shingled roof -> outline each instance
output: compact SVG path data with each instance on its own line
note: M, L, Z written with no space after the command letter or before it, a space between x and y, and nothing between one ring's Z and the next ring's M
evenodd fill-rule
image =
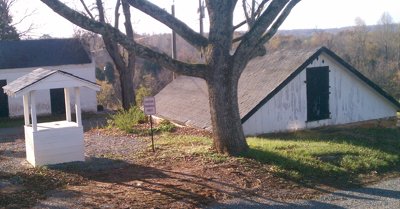
M5 93L10 96L21 94L25 90L46 79L47 78L52 76L56 74L60 74L74 80L78 81L81 84L78 86L84 86L96 90L100 90L100 86L93 82L79 77L61 70L53 70L38 68L30 73L23 76L13 81L7 85L3 87ZM70 87L72 86L66 86L66 84L58 81L56 84L57 88ZM53 86L54 88L54 81Z
M242 122L244 122L286 85L305 68L318 56L323 52L328 54L369 85L395 105L400 109L400 104L392 97L375 84L360 73L327 48L324 47L320 48L293 50L289 49L285 49L270 53L266 56L253 59L247 66L240 78L238 92L239 109ZM207 129L211 129L211 123L206 82L203 79L184 76L179 76L156 95L157 115L167 119L182 124Z
M58 66L72 64L82 64L91 63L90 57L83 47L80 41L76 39L41 39L37 40L6 41L0 41L0 69L28 68L29 67Z

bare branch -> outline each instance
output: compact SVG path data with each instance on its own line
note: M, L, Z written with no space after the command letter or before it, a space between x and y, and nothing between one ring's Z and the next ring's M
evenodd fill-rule
M270 0L263 0L259 5L257 8L256 13L255 11L255 16L253 17L257 18L259 17L263 10L265 6L269 1Z
M203 78L205 78L205 73L207 69L207 66L203 64L189 64L173 59L169 56L167 54L155 51L134 41L135 40L130 39L124 34L117 29L108 24L99 22L91 19L70 8L58 0L40 0L44 3L55 12L62 16L74 24L87 30L103 35L109 32L112 39L122 45L125 49L134 51L137 56L156 62L172 71L185 75Z
M232 43L234 43L238 42L242 40L244 36L240 36L235 38L232 40Z
M260 40L258 44L260 45L264 45L267 42L275 35L278 30L278 29L282 24L284 21L288 16L291 11L296 5L296 4L300 2L300 0L292 0L285 8L284 10L268 31Z
M114 22L114 26L115 28L119 28L119 18L120 14L119 13L119 9L121 5L121 0L117 0L116 3L114 14L115 18Z
M153 4L147 0L126 0L130 5L150 16L155 19L164 24L173 30L189 43L196 47L206 47L208 44L208 39L193 30L188 26L184 23L156 5Z
M236 30L241 27L247 23L248 23L249 27L250 27L253 25L249 23L252 22L254 22L256 18L258 18L263 10L266 4L270 0L263 0L258 6L256 11L252 14L252 18L253 20L251 22L250 18L247 13L247 8L244 2L247 0L243 0L243 8L246 18L246 20L244 20L238 24L239 25L234 26L234 30ZM253 1L254 5L253 7L255 8L255 1Z
M246 57L246 54L250 54L257 44L259 40L265 32L279 15L279 14L285 7L289 0L273 0L269 5L265 11L263 12L250 29L250 31L245 34L235 53L235 56L242 57Z
M242 0L242 5L245 16L245 22L247 22L250 28L253 26L256 20L260 15L265 6L269 1L270 0L262 0L256 7L257 1L255 0L251 0L251 4L250 6L247 2L247 0ZM248 8L249 6L249 10Z
M251 18L248 13L247 4L247 0L242 0L242 5L244 12L246 20L246 22L250 25L252 25L252 21Z
M251 16L252 20L255 20L255 8L256 0L252 0L251 11Z
M246 24L246 20L245 20L241 22L235 26L233 28L234 31Z
M104 9L102 0L96 0L96 3L99 14L99 21L104 24L106 23L105 18Z
M12 26L15 26L21 23L26 19L34 15L36 15L34 14L38 11L36 9L34 10L29 13L28 14L28 10L26 10L24 16L16 22L13 23Z
M125 1L123 0L122 5L124 15L125 19L125 24L124 22L126 33L128 37L129 38L133 40L134 38L134 34L132 26L131 17L130 8L129 4ZM121 0L117 0L119 1Z
M88 8L85 2L83 1L85 0L80 0L80 1L86 12L90 17L92 19L96 19L94 17Z

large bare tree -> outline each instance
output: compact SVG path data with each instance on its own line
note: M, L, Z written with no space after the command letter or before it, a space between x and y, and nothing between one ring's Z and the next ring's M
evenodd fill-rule
M114 27L101 21L96 21L70 8L58 0L40 0L54 11L78 26L96 33L109 36L109 38L117 42L129 51L133 52L138 56L155 62L179 74L201 78L205 80L208 87L210 111L213 130L214 146L218 152L236 155L248 149L243 131L239 113L237 93L238 89L238 82L241 74L250 60L258 56L263 56L266 52L264 45L277 31L292 9L300 0L242 0L246 16L244 22L238 25L233 24L234 13L238 0L206 0L206 5L209 17L209 30L208 37L203 36L192 29L184 23L156 5L146 0L120 0L143 12L169 27L193 46L204 52L205 62L201 63L190 64L172 58L167 54L158 52L140 44ZM248 25L248 30L242 36L234 38L234 32L243 25ZM233 42L237 42L234 47Z
M122 107L126 110L135 105L135 86L134 82L136 57L134 51L127 51L120 47L117 41L112 38L112 33L107 31L101 34L106 49L108 53L112 59L117 70L119 75L119 81L121 92ZM126 1L116 0L114 11L114 21L113 28L119 28L120 11L121 5L125 21L124 26L126 33L127 38L134 41L134 32L132 27L130 7ZM105 11L102 0L96 0L95 4L97 8L98 14L98 21L103 24L107 24L105 13ZM86 13L92 20L96 21L96 15L92 14L91 10L85 0L80 0L81 3Z

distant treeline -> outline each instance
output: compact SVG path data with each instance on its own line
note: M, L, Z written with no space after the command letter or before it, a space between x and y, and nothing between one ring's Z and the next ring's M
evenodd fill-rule
M376 83L397 99L400 99L400 24L393 22L391 16L385 12L376 26L366 26L364 21L358 17L356 20L356 26L345 28L339 31L329 32L322 30L318 30L307 36L303 35L299 36L293 35L276 35L269 43L267 48L271 51L284 47L297 48L326 46L335 52L354 67Z

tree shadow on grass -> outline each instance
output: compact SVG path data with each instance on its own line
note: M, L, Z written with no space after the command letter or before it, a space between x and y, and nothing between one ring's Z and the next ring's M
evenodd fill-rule
M342 160L343 156L352 157L355 161L358 157L359 153L346 151L347 152L334 151L324 154L312 156L332 169L324 169L313 163L306 163L272 152L252 148L246 153L242 157L250 158L266 164L274 165L281 169L276 173L285 179L289 179L301 185L321 191L325 193L330 193L319 186L322 185L337 189L357 188L363 185L363 179L360 179L359 174L367 174L372 171L378 171L379 173L400 171L400 129L376 128L355 128L351 129L347 128L319 128L319 129L300 131L291 133L283 133L267 134L260 137L266 140L278 140L328 142L348 144L384 152L388 154L398 156L398 160L389 161L374 168L361 168L356 172L342 168L340 164ZM345 194L341 194L341 196L358 199L358 196L349 196ZM400 195L396 192L392 193L389 189L388 195L393 196ZM370 192L372 190L365 190Z
M343 170L339 170L331 171L333 170L326 171L310 165L305 164L295 160L284 157L274 153L262 151L254 149L250 149L250 151L244 156L261 162L275 165L283 169L285 172L278 173L279 176L297 183L305 187L314 189L326 194L332 192L320 186L323 185L337 189L343 189L347 190L352 188L352 190L356 189L358 193L373 194L384 197L396 198L400 196L400 192L382 189L368 188L359 188L363 185L358 176L350 172L347 172ZM349 199L370 200L374 200L374 198L356 195L357 194L345 193L340 192L334 195L339 196ZM294 171L298 173L295 177L291 175L290 171ZM262 160L258 156L263 156Z
M250 148L248 152L243 155L243 157L254 159L260 162L269 164L277 166L284 171L277 174L283 177L289 179L295 182L308 187L313 187L317 184L321 184L336 188L345 188L345 186L351 186L349 187L359 186L361 183L352 173L337 169L338 170L332 170L326 171L314 166L305 164L299 161L282 156L275 153ZM294 177L290 174L291 170L297 173ZM347 184L343 184L344 181Z
M263 139L264 137L269 139L267 140L292 140L305 141L303 140L312 141L329 141L339 143L346 143L354 145L383 151L392 154L398 154L400 149L400 128L381 128L377 127L367 128L358 127L354 128L330 127L323 127L309 130L303 130L294 132L286 133L275 133L260 135Z

